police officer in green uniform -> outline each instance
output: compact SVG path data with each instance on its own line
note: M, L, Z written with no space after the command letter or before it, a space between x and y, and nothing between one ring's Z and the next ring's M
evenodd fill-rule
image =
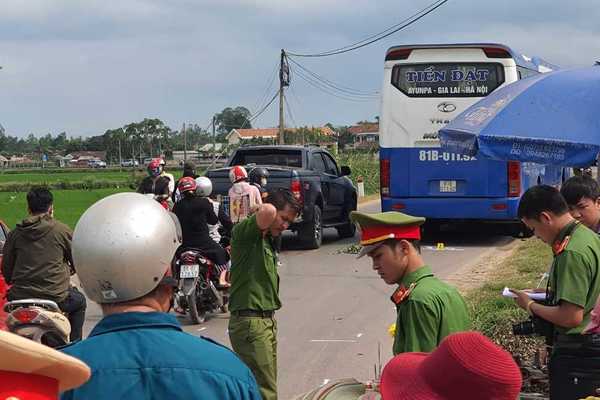
M394 355L406 352L430 352L436 348L445 337L452 333L469 330L470 321L466 304L461 296L455 288L443 282L434 276L430 267L425 264L420 253L420 227L426 220L421 217L415 217L397 212L388 212L373 214L352 212L351 219L361 227L361 241L362 249L358 258L367 255L372 258L373 268L388 285L400 285L390 298L397 308L396 330L393 348Z
M229 304L231 315L229 323L229 336L233 349L252 371L260 388L263 400L277 400L277 324L273 313L281 307L279 296L279 277L277 271L277 255L273 248L273 239L279 236L297 216L300 206L291 192L284 188L270 193L266 203L262 204L254 215L233 226L231 243L231 284Z
M550 329L549 338L553 345L549 362L550 384L550 398L564 400L579 399L596 393L595 389L600 387L600 337L596 334L582 335L582 331L590 321L590 314L600 293L600 237L570 215L567 204L556 188L545 185L539 185L531 188L525 192L519 203L518 216L534 233L537 237L552 247L554 256L546 292L546 304L538 303L530 299L526 291L512 290L517 296L517 304L531 314L535 321L547 321Z

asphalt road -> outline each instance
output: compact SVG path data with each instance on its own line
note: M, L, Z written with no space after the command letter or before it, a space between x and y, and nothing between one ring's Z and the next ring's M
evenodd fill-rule
M283 306L277 314L278 328L279 398L287 399L316 387L328 380L349 377L365 380L374 378L374 369L380 355L382 365L391 358L392 339L387 332L388 326L395 321L395 308L388 298L395 288L384 284L372 269L369 258L357 260L355 255L339 253L354 243L356 239L338 240L335 229L327 229L324 233L324 244L319 250L300 250L295 237L289 233L284 236L283 245L280 292ZM437 235L433 240L424 243L423 252L424 258L438 276L445 277L458 268L477 260L512 241L509 237L483 233L478 228L469 233L450 232ZM201 325L191 325L184 317L180 318L185 330L193 335L203 335L229 346L227 331L228 314L217 314ZM101 317L98 305L90 303L84 328L85 335ZM379 202L372 202L360 207L364 211L376 213L379 209ZM437 242L444 243L444 250L437 250Z

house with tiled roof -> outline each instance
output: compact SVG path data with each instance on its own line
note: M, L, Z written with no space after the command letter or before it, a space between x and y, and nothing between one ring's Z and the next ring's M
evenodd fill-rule
M232 129L226 137L226 139L230 145L236 145L248 140L260 138L260 139L273 140L277 140L279 129L277 128L263 128L261 129ZM313 127L308 129L317 130L323 135L333 137L337 135L332 129L327 126L322 127ZM285 128L285 131L294 132L299 128ZM289 145L293 143L285 143Z
M354 148L357 149L371 148L379 146L379 124L375 123L365 123L349 127L348 132L354 135Z

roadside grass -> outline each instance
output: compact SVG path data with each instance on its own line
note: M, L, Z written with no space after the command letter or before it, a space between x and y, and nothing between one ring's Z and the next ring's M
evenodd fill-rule
M87 208L97 201L109 195L120 192L132 191L128 188L110 188L108 189L80 190L53 190L55 215L57 219L74 228L80 217ZM14 229L15 225L27 216L26 193L22 192L2 192L0 195L0 218L7 224L10 229Z
M117 171L101 171L103 170L93 171L88 170L59 173L52 172L46 173L43 169L38 172L14 173L0 173L0 183L32 183L36 184L66 181L104 180L119 181L126 181L134 174L140 174L134 170L125 170L121 172Z
M356 187L358 177L362 175L365 186L365 193L367 196L379 193L379 159L377 153L353 152L338 153L337 161L340 166L345 165L350 166L352 174L351 172L350 178Z
M501 292L504 287L521 289L536 287L544 272L548 272L552 257L551 249L545 244L534 237L520 242L513 254L506 259L490 276L487 281L482 287L469 291L465 297L470 310L474 330L480 331L487 336L516 356L524 360L530 360L538 347L543 343L543 339L539 337L527 336L514 336L512 332L512 324L528 319L528 314L516 306L514 300L502 297ZM546 280L541 285L545 288Z

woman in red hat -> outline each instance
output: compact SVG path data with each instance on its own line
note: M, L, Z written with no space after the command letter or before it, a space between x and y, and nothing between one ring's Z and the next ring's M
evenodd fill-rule
M381 393L384 400L456 400L475 399L498 400L514 400L518 398L522 383L520 370L510 354L478 332L461 332L447 336L436 350L431 353L403 353L393 358L384 368L381 380Z

